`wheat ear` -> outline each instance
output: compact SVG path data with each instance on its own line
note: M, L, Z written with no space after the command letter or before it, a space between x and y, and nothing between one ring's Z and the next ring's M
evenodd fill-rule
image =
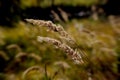
M60 34L61 38L65 39L66 40L71 43L74 43L75 42L73 38L67 33L61 25L57 25L53 23L50 21L38 20L30 19L26 19L26 21L33 24L33 25L44 26L49 27L47 28L51 31L58 32Z
M45 42L52 44L56 47L59 48L64 51L67 55L71 57L73 61L77 64L79 64L83 63L82 57L81 56L77 50L73 50L71 47L64 43L62 43L58 40L51 38L47 37L43 37L39 36L37 37L37 41L42 42L44 41Z

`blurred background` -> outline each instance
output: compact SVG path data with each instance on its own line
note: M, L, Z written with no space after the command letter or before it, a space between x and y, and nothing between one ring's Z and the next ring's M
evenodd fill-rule
M0 80L119 80L120 78L120 21L120 0L0 0ZM25 19L30 19L49 20L56 24L61 24L68 33L75 39L79 49L85 53L83 55L86 55L84 64L77 65L73 63L71 59L61 50L54 48L54 46L46 43L41 43L36 40L36 36L47 36L53 38L58 39L58 34L51 32L47 32L45 28L32 25L26 22ZM67 44L74 49L75 45ZM34 69L26 73L30 68Z

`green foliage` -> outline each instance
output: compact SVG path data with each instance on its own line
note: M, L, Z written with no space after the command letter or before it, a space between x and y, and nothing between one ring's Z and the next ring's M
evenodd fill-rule
M25 8L25 7L31 7L31 6L41 6L41 7L48 7L48 6L52 6L54 4L54 5L70 5L71 6L85 5L85 6L89 6L93 4L97 4L100 3L100 1L97 0L27 0L25 1L25 0L20 0L21 3L21 6L22 8ZM103 1L104 1L104 0ZM102 2L102 1L101 2Z

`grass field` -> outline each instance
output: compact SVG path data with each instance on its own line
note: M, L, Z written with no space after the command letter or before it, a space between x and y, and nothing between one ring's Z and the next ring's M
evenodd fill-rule
M116 32L113 26L107 21L101 22L103 21L96 21L89 19L84 19L80 20L73 20L65 24L61 24L64 28L67 33L72 36L76 43L75 45L67 41L60 37L58 33L53 31L47 31L46 32L47 28L43 26L40 27L23 22L20 21L16 26L15 28L8 28L0 27L0 56L1 60L0 63L1 67L0 80L116 80L118 76L118 66L117 66L119 63L117 58L120 56L119 43L120 45L119 36L120 36L119 32ZM67 56L64 51L59 48L55 48L55 46L50 43L42 42L37 41L37 36L40 36L52 38L56 39L68 45L74 50L78 50L82 51L82 58L84 62L83 64L74 64L73 59L72 61L71 57ZM120 30L116 25L117 30L119 31Z

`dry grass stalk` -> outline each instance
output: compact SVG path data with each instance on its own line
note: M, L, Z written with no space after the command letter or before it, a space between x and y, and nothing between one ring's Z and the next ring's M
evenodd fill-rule
M62 21L57 13L53 10L51 10L52 15L53 13L54 21L57 21L62 23Z
M64 61L57 61L53 63L55 64L54 65L61 67L65 69L68 69L72 67L66 62Z
M38 55L34 53L30 53L28 54L24 52L18 52L20 53L16 54L15 59L22 59L23 57L30 58L35 59L33 60L40 61L41 59L42 58Z
M61 25L57 25L53 23L50 21L38 20L30 19L26 19L26 21L35 25L41 26L45 26L49 28L49 30L56 32L58 32L60 34L61 38L65 39L66 40L71 43L75 43L74 39L67 33Z
M29 58L30 57L36 60L36 61L40 61L42 58L38 55L34 53L30 53L32 54L29 54Z
M67 12L66 12L60 8L57 9L59 10L61 15L65 22L68 22L69 21L68 16L69 16Z
M20 59L21 57L28 56L28 54L24 52L19 52L19 53L15 55L15 59Z
M67 53L67 55L71 57L73 61L77 64L82 64L83 62L82 58L78 51L76 50L74 50L69 46L64 43L62 43L58 40L47 37L42 37L38 36L37 39L39 42L43 42L42 41L53 44L54 45L58 48L59 48L65 52Z
M11 49L15 49L19 52L21 52L22 51L19 45L15 44L11 44L6 47L8 50Z
M41 68L38 66L33 66L29 68L23 72L22 77L23 80L27 80L25 79L27 75L28 74L32 71L41 71Z
M3 51L0 51L0 58L2 58L7 61L8 59L9 61L9 58L7 54Z

